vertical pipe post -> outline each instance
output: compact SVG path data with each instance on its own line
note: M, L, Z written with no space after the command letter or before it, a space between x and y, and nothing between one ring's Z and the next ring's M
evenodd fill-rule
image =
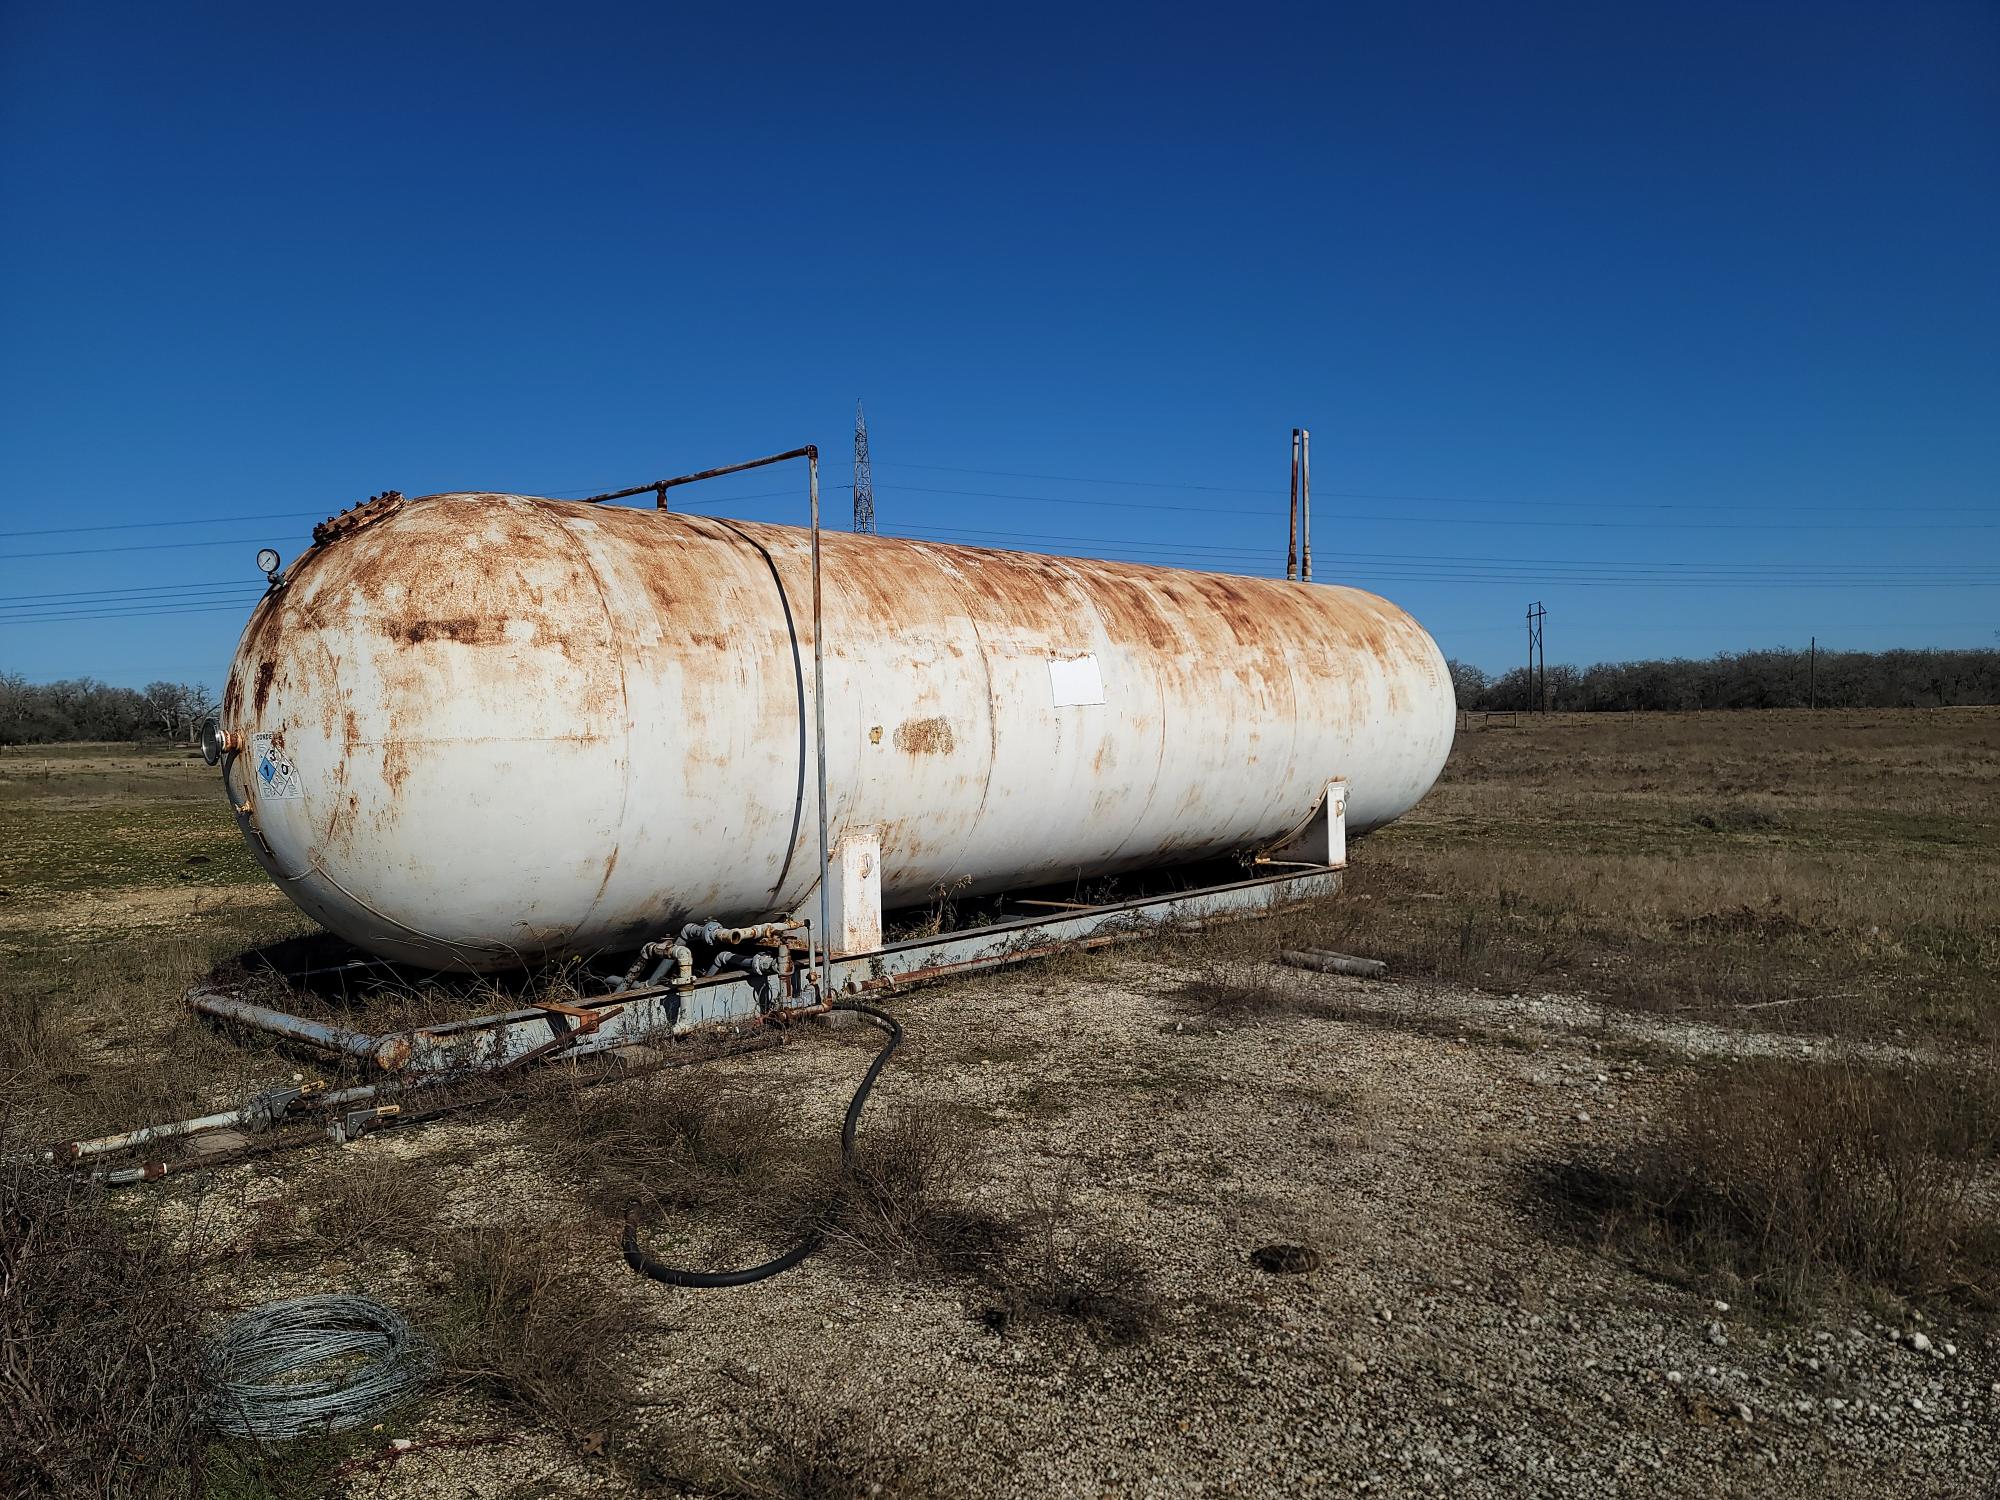
M1288 581L1296 580L1298 575L1298 525L1300 438L1300 429L1294 427L1292 437L1288 555L1286 577Z
M830 1000L830 864L827 761L825 715L825 682L818 458L816 445L808 445L811 535L815 724L818 795L818 838L820 862L819 906L820 914L818 991L821 1001Z
M1301 462L1300 503L1302 543L1302 565L1301 576L1304 581L1310 581L1312 577L1310 534L1310 477L1309 430L1300 429L1300 458Z

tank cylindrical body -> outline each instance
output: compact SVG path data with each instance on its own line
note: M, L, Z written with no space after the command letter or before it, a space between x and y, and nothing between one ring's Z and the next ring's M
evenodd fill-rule
M796 528L508 495L454 493L370 508L300 557L251 615L228 679L220 725L238 745L227 781L252 850L293 901L328 928L383 956L433 966L488 970L552 955L631 947L695 917L747 923L807 909L819 882L810 533ZM1394 604L1353 589L831 532L822 537L829 819L834 834L877 837L885 904L919 902L941 886L979 894L1268 846L1307 819L1328 781L1348 782L1347 829L1358 834L1405 813L1435 782L1451 745L1455 708L1444 660L1429 634Z

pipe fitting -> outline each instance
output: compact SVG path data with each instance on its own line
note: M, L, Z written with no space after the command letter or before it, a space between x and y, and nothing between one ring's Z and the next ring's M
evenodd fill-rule
M705 978L727 970L759 976L767 976L778 972L780 961L776 955L769 953L740 953L727 949L718 951L703 972Z

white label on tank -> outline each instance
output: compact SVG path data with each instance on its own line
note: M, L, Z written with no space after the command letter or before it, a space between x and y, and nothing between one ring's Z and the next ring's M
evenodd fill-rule
M302 794L299 778L293 767L273 743L273 736L269 734L255 734L252 740L252 767L259 795L271 798L299 798Z
M1059 707L1103 704L1106 700L1102 676L1095 655L1084 655L1073 659L1052 659L1048 662L1054 707Z

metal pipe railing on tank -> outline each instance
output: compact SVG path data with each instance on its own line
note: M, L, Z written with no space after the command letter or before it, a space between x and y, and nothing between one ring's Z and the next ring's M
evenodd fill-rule
M819 898L820 916L817 934L808 922L808 961L823 1002L826 998L828 944L830 932L830 851L827 785L824 673L822 567L817 445L809 444L797 449L585 498L582 503L601 503L653 492L658 510L666 510L668 489L802 458L807 459L809 470L816 759L818 797Z

